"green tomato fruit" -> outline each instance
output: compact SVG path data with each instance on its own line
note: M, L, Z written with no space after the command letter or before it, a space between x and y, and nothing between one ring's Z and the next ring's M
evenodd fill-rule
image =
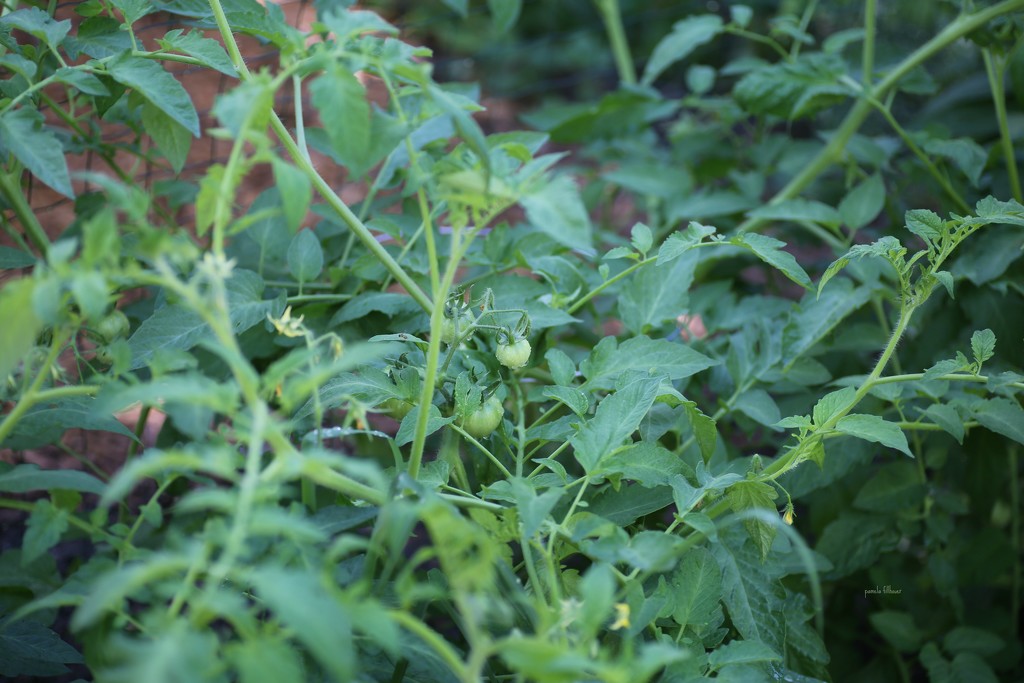
M461 426L466 432L475 438L483 438L491 434L500 425L504 415L504 409L500 400L496 396L492 396L484 402L482 406L472 413L462 421Z
M498 361L504 366L511 369L518 369L524 367L529 360L531 353L531 346L528 340L524 338L516 341L510 344L499 344L495 355Z
M124 313L117 309L115 309L102 319L95 327L96 333L104 340L108 343L126 336L130 330L130 322Z
M473 316L467 311L463 311L453 318L445 317L442 322L441 339L444 343L450 345L456 343L474 322Z
M406 401L396 398L389 398L381 405L387 413L396 420L401 421L413 409L414 405Z

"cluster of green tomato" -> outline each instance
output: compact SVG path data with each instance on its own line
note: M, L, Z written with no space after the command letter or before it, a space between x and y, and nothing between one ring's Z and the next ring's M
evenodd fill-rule
M108 365L114 361L110 352L109 345L127 336L131 328L130 323L126 315L118 309L114 308L111 312L106 315L97 323L90 327L91 334L100 344L95 351L95 358L100 362Z
M448 360L465 339L478 330L491 330L496 333L497 341L495 357L502 366L514 371L525 367L530 358L532 350L530 343L526 337L529 332L529 318L524 310L498 310L493 308L493 295L488 291L481 306L483 312L479 319L474 316L470 307L463 302L461 294L456 295L445 308L441 331L441 340L448 348ZM457 424L473 438L485 438L498 428L504 415L504 408L500 399L493 393L493 389L485 392L479 406L464 415ZM401 421L412 409L413 404L405 400L390 398L381 406L393 417ZM480 323L484 317L498 313L517 313L522 316L516 328Z

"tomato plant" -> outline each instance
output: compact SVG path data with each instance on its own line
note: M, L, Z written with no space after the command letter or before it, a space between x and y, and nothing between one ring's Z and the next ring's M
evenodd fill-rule
M1020 633L1024 295L1024 201L1018 173L1024 0L969 3L723 3L605 0L390 3L88 0L78 3L7 2L0 16L0 503L0 678L103 681L607 681L991 681L1024 676ZM518 88L526 96L485 110L497 91ZM222 84L211 105L190 77ZM499 117L507 103L527 131Z

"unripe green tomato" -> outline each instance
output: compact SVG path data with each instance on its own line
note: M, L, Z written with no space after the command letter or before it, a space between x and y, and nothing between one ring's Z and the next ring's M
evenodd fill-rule
M117 309L115 309L102 319L95 327L96 333L104 340L108 343L126 336L130 330L130 322L124 313Z
M524 367L529 360L531 353L531 346L528 340L524 338L516 341L510 344L505 344L499 343L495 354L498 361L504 366L511 369L518 369Z
M475 438L483 438L491 434L500 425L504 415L504 409L500 400L496 396L492 396L484 402L482 406L463 420L461 426L466 432Z
M441 337L441 341L449 345L456 343L460 338L470 327L474 321L473 316L469 313L464 311L454 318L445 317L442 321Z
M106 366L112 365L114 361L114 358L109 346L100 346L95 349L95 360L100 363Z
M414 405L406 401L396 398L388 398L382 405L386 412L395 419L401 421L413 409Z

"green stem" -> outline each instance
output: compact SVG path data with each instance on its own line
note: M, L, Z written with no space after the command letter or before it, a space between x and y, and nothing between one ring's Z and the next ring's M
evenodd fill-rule
M971 213L971 208L940 171L930 158L916 143L909 134L900 124L892 114L889 108L875 98L868 95L868 100L886 120L910 150L922 163L927 171L953 201L957 206L958 210L964 213Z
M897 345L908 325L917 305L904 307L888 342L871 373L863 382L848 405L839 410L821 425L817 427L816 433L803 441L796 447L767 466L757 479L764 481L772 481L799 464L804 460L806 452L822 439L824 435L833 429L840 419L844 417L860 403L877 381L895 352ZM923 297L918 306L928 297Z
M756 42L766 45L776 52L782 59L789 60L789 55L783 47L778 42L771 38L739 27L734 25L728 25L724 28L724 32Z
M315 189L332 209L336 212L362 243L385 267L425 311L430 312L432 308L432 302L406 272L377 241L375 237L365 225L351 210L324 179L303 153L275 111L271 113L271 128L295 163L311 180ZM235 67L243 81L249 80L250 73L242 57L221 4L220 0L209 0L220 34Z
M450 426L458 433L483 454L501 471L505 478L512 479L513 477L507 468L486 448L476 439L470 435L457 425L453 423Z
M53 336L50 349L32 382L20 399L0 423L0 443L6 440L18 422L31 407L39 402L39 394L52 394L56 389L41 393L40 388L50 372L50 368L55 363L64 344L68 340L68 335L62 331L55 330Z
M24 196L19 185L12 180L12 176L0 170L0 192L13 210L30 241L44 257L48 254L50 243L49 239Z
M301 75L293 74L292 78L294 109L295 107L296 143L300 151L304 158L308 163L312 163L309 153L305 135L305 131L303 110L302 87Z
M389 616L403 628L409 631L426 643L452 671L459 680L469 683L468 674L466 667L458 654L444 637L440 635L410 613L405 611L397 610L388 611Z
M68 513L67 520L71 525L76 527L95 538L102 538L106 543L116 544L121 540L114 536L103 529L97 527L75 515ZM0 508L13 509L30 513L34 511L35 503L26 501L0 498Z
M874 54L876 31L877 0L866 0L865 9L864 29L865 33L862 52L862 83L865 91L870 94L873 82Z
M968 15L961 15L938 34L908 56L877 84L873 91L875 98L882 98L910 72L946 47L999 16L1024 8L1024 0L1006 0ZM769 201L767 205L775 205L795 197L810 184L827 168L842 158L850 139L859 130L873 107L865 96L856 101L826 145L812 161L805 166L801 172L794 177ZM750 216L737 227L737 233L750 232L769 220Z
M622 21L621 11L618 0L595 0L595 3L604 23L621 83L628 86L637 85L637 77L634 64L631 56Z
M1012 642L1019 642L1019 622L1016 616L1020 614L1021 602L1022 569L1021 536L1020 481L1017 444L1012 444L1008 453L1011 504L1011 542L1013 550L1014 563L1011 590L1011 609L1010 614L1014 616L1011 620L1011 632Z
M645 265L657 261L657 256L652 256L633 264L621 272L605 281L593 289L574 303L567 309L567 313L573 314L606 289L629 275Z
M870 386L876 386L885 384L916 381L924 379L924 373L912 373L910 374L892 375L875 379ZM935 378L935 381L949 381L972 382L985 384L989 382L989 378L985 376L979 375L954 373L940 376ZM1016 389L1024 390L1024 383L1019 382L1007 383L1007 385Z
M1000 135L1001 144L1013 197L1019 202L1024 202L1019 178L1013 141L1009 130L1005 98L1004 76L1005 72L1005 62L1003 58L994 56L990 49L984 48L982 52L988 80L996 112Z

